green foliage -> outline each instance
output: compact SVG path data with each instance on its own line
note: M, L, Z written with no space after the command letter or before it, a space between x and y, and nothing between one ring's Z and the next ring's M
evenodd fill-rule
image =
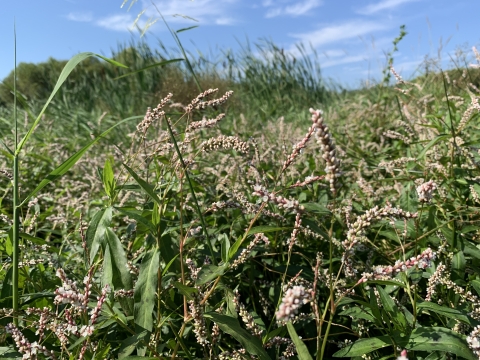
M160 56L143 47L130 47L114 58L130 68L111 70L104 63L92 61L88 75L104 72L102 80L79 79L77 100L70 96L68 78L61 74L56 96L47 109L28 99L25 104L31 114L20 128L24 141L15 149L5 130L3 142L20 157L22 241L18 284L21 294L18 314L8 311L12 304L12 184L7 170L0 182L0 256L4 265L1 269L1 356L18 357L18 338L45 346L45 358L133 359L156 358L275 358L296 356L300 359L343 357L397 358L405 350L409 359L477 358L474 339L479 338L480 277L478 150L479 142L477 95L467 76L448 82L448 72L435 81L431 75L398 85L400 92L384 86L347 93L321 112L311 111L316 131L311 130L305 106L327 98L314 63L293 58L266 42L262 62L247 49L241 58L227 57L225 78L202 70L202 61L189 61L202 87L217 81L236 90L232 98L222 91L197 97L195 86L183 62L159 63L175 57ZM177 90L190 89L178 96L184 107L178 106L176 94L143 117L146 106L155 106L177 75L180 80ZM6 127L12 115L6 107L0 112ZM216 122L224 108L230 111L219 127ZM117 115L101 117L102 111L117 108ZM5 149L4 169L13 156ZM115 119L128 111L130 117L122 122ZM275 117L298 118L294 124ZM9 325L15 319L22 319L16 329ZM153 83L167 73L157 89ZM61 121L67 113L72 121Z
M298 48L298 56L289 55L270 41L264 40L255 45L254 50L249 43L238 53L227 52L219 59L212 59L187 53L181 47L178 53L165 48L160 42L157 50L142 42L119 46L110 57L123 64L128 64L128 69L115 68L93 57L78 65L58 94L51 113L64 108L79 109L89 112L99 109L119 118L125 118L135 114L144 113L147 107L155 104L169 92L176 94L176 101L185 105L199 93L198 85L204 89L219 88L220 92L231 90L239 94L238 100L234 99L228 106L238 114L262 111L260 120L264 121L290 113L298 103L323 103L336 96L333 92L327 91L326 85L322 79L317 59L312 60L303 47ZM62 69L67 62L50 59L46 62L38 64L19 64L17 71L18 84L17 91L25 100L25 106L29 107L38 102L45 102L52 91ZM7 107L13 102L13 71L0 85L0 107Z

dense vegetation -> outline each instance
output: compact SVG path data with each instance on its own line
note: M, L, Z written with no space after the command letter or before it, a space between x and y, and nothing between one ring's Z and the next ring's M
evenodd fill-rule
M191 55L190 62L170 60L182 57L138 43L121 49L111 57L129 69L89 56L77 65L59 90L54 84L72 64L52 59L42 65L20 64L17 70L18 140L13 141L12 73L0 88L0 129L3 146L0 161L0 225L1 287L0 352L2 358L119 359L273 359L290 358L427 359L480 359L480 204L478 70L461 66L448 72L427 72L409 83L398 76L395 87L385 82L369 88L344 93L324 84L315 58L294 59L272 44L264 41L255 51L270 55L261 60L248 48L237 54L223 53L219 62ZM18 267L15 258L16 228L20 237ZM57 92L46 111L42 110L52 91ZM16 227L14 210L18 210L20 225Z

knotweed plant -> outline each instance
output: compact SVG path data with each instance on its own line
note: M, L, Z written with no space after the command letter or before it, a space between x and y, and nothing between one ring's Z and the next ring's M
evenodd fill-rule
M104 146L105 154L90 153L92 160L79 163L83 178L75 174L73 188L65 180L61 194L41 183L17 202L14 194L2 197L1 326L2 355L30 359L289 359L324 359L334 357L385 359L479 358L480 285L479 168L478 89L465 76L449 83L445 75L436 93L426 93L426 85L405 81L394 71L399 92L387 88L380 104L361 94L325 111L296 108L298 121L293 126L278 118L256 132L248 122L256 119L225 111L236 93L208 89L184 104L176 103L176 95L166 91L159 96L157 105L123 123L134 122L128 129L130 145ZM47 177L48 182L56 179L79 159L74 156ZM88 199L88 207L75 203L52 204L53 200L77 196ZM13 261L13 239L21 239L17 252L18 261ZM78 219L64 223L61 208L67 204L68 219ZM9 183L12 173L7 168L0 173ZM14 266L18 282L14 289Z

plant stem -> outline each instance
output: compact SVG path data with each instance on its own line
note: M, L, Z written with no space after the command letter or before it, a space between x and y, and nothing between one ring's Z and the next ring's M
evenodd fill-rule
M206 238L206 243L210 251L212 261L213 265L218 265L215 257L215 253L208 234L206 224L197 199L193 185L188 174L187 166L184 161L175 138L171 125L168 118L166 122L169 132L169 133L173 143L186 177L195 205L195 207L199 216L204 234Z
M14 324L18 327L18 316L19 296L18 292L19 274L19 237L20 217L19 210L20 212L18 189L19 191L18 176L19 178L18 169L18 155L15 155L14 160L14 173L13 202L13 260L12 264L13 268L12 280L13 304L13 310L15 315L14 320Z
M12 238L13 246L13 259L12 264L13 268L12 279L12 283L14 320L15 326L18 326L18 316L19 296L18 292L19 274L19 226L20 228L19 188L18 153L15 151L13 163L13 240ZM14 129L15 127L14 136L15 150L17 149L18 141L18 124L16 104L17 99L16 84L16 29L14 24L14 109L13 107L14 115Z

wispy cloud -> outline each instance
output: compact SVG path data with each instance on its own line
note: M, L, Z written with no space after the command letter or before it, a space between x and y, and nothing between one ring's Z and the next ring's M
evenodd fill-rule
M369 60L367 59L369 58L362 54L360 55L356 55L346 56L342 58L340 58L324 61L321 62L321 67L323 68L327 68L343 64L348 64Z
M193 1L183 0L182 1L176 0L154 0L155 7L152 5L151 0L142 0L142 5L145 10L145 17L160 17L157 8L169 22L190 23L191 25L193 19L199 22L203 25L230 25L238 22L237 18L232 17L232 14L235 14L235 7L239 0L197 0ZM184 16L177 16L179 15L186 15Z
M65 17L69 20L77 22L90 22L93 20L93 16L91 12L71 12Z
M399 6L403 4L415 1L420 1L418 0L383 0L379 2L374 4L371 4L365 7L358 10L357 12L361 14L367 15L371 15L384 10L390 10Z
M232 25L236 23L237 21L233 18L227 17L223 17L215 20L215 24L218 25Z
M313 9L322 5L322 0L315 0L293 1L289 0L285 1L277 1L265 0L262 4L265 8L269 8L265 16L267 18L271 18L279 16L291 16L295 17L307 14Z
M405 73L411 73L415 71L416 69L417 71L423 62L424 64L424 59L417 59L413 60L400 62L398 64L394 64L394 67L396 71L400 74Z
M128 14L118 14L106 17L105 17L96 21L96 25L110 30L119 31L129 31L132 27L134 20L133 16Z
M327 26L317 30L309 32L297 34L291 34L290 36L298 39L305 44L311 44L315 49L323 45L334 43L338 43L339 41L346 40L360 36L369 34L380 30L384 30L386 26L378 22L354 20L343 24Z

